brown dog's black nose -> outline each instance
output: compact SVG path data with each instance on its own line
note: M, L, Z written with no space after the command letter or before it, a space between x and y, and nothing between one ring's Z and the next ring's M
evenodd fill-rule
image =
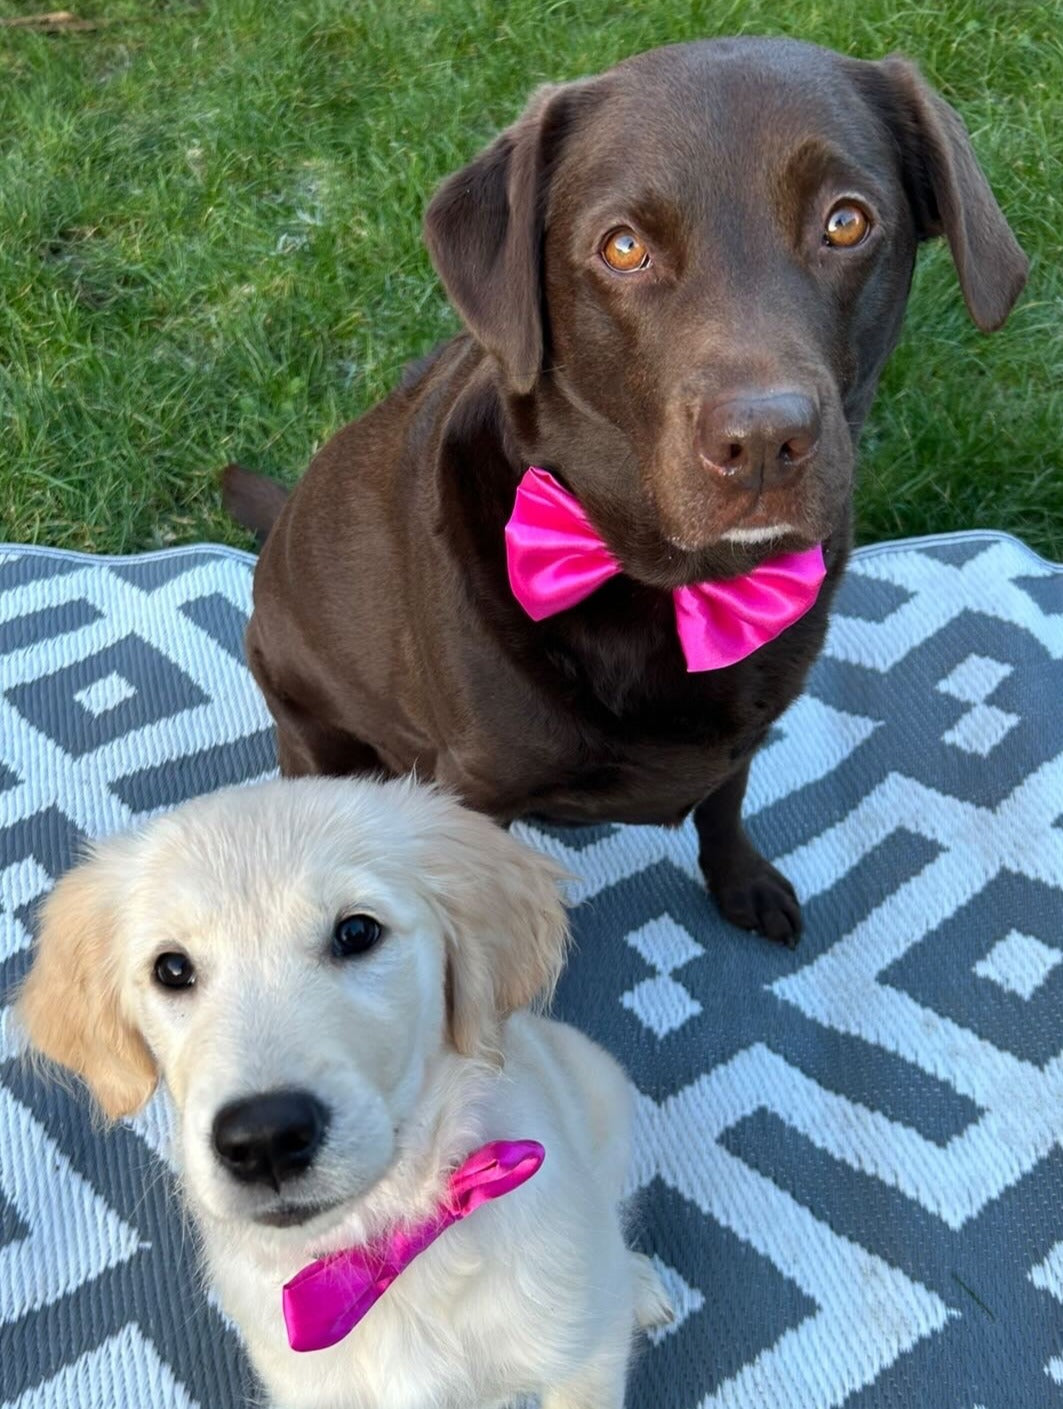
M311 1093L298 1090L279 1090L232 1102L217 1112L212 1129L212 1142L219 1160L235 1178L248 1183L266 1183L278 1190L283 1181L307 1169L311 1164L322 1142L329 1120L328 1111Z
M778 487L805 467L817 446L820 430L819 409L807 395L795 392L760 394L736 393L702 405L697 418L696 447L705 465L739 489Z

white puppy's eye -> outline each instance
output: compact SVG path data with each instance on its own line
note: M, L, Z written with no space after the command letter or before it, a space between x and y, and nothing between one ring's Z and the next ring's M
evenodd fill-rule
M167 951L157 956L153 968L153 977L157 984L168 989L186 989L194 986L196 975L195 967L189 957L181 951Z
M337 921L332 935L331 952L334 958L344 959L364 954L378 943L383 934L383 926L374 918L365 914L356 914L343 917Z

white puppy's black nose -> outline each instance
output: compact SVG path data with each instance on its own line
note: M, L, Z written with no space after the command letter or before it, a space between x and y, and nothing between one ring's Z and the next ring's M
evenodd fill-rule
M309 1092L297 1090L278 1090L231 1102L217 1113L212 1128L212 1143L219 1160L235 1178L248 1183L266 1183L279 1191L282 1182L308 1169L322 1143L329 1121L328 1110Z

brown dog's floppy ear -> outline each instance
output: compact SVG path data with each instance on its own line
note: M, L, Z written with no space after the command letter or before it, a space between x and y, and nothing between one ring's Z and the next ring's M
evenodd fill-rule
M41 909L33 964L16 1002L15 1017L37 1052L83 1079L108 1118L115 1120L138 1109L148 1100L158 1082L156 1065L140 1033L123 1012L114 942L120 892L122 863L126 861L131 840L120 838L103 844L90 860L68 872L57 884Z
M539 372L543 354L541 259L549 171L570 114L574 94L587 86L575 83L538 89L524 114L466 167L446 179L433 196L425 216L424 237L434 265L452 301L476 339L499 361L511 386L521 394L530 391Z
M877 63L861 64L859 78L877 108L886 118L901 149L905 181L921 238L946 235L970 316L983 332L993 331L1003 324L1027 281L1028 260L1016 240L979 165L964 124L958 114L930 88L914 64L894 54Z
M564 873L550 860L519 841L485 817L444 798L437 799L447 812L424 838L424 869L431 886L433 902L443 914L448 946L448 999L452 1041L462 1054L492 1056L500 1019L540 996L551 994L562 969L568 940L568 926L559 887Z

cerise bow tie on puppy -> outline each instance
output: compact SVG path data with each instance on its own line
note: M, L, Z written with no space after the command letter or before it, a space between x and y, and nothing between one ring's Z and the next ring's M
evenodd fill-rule
M537 1172L546 1156L543 1147L535 1141L496 1141L478 1148L450 1177L446 1194L434 1215L408 1229L397 1229L362 1248L346 1249L325 1257L304 1268L283 1287L283 1312L290 1345L296 1352L323 1349L340 1341L355 1327L406 1267L447 1229L485 1204L517 1189Z
M809 610L815 601L826 572L821 544L810 549L779 556L738 577L683 586L673 592L678 635L690 673L722 668L741 660L780 634ZM579 501L545 471L534 466L525 472L517 491L514 509L505 530L507 561L511 590L524 609L536 622L574 606L624 569L591 525Z

